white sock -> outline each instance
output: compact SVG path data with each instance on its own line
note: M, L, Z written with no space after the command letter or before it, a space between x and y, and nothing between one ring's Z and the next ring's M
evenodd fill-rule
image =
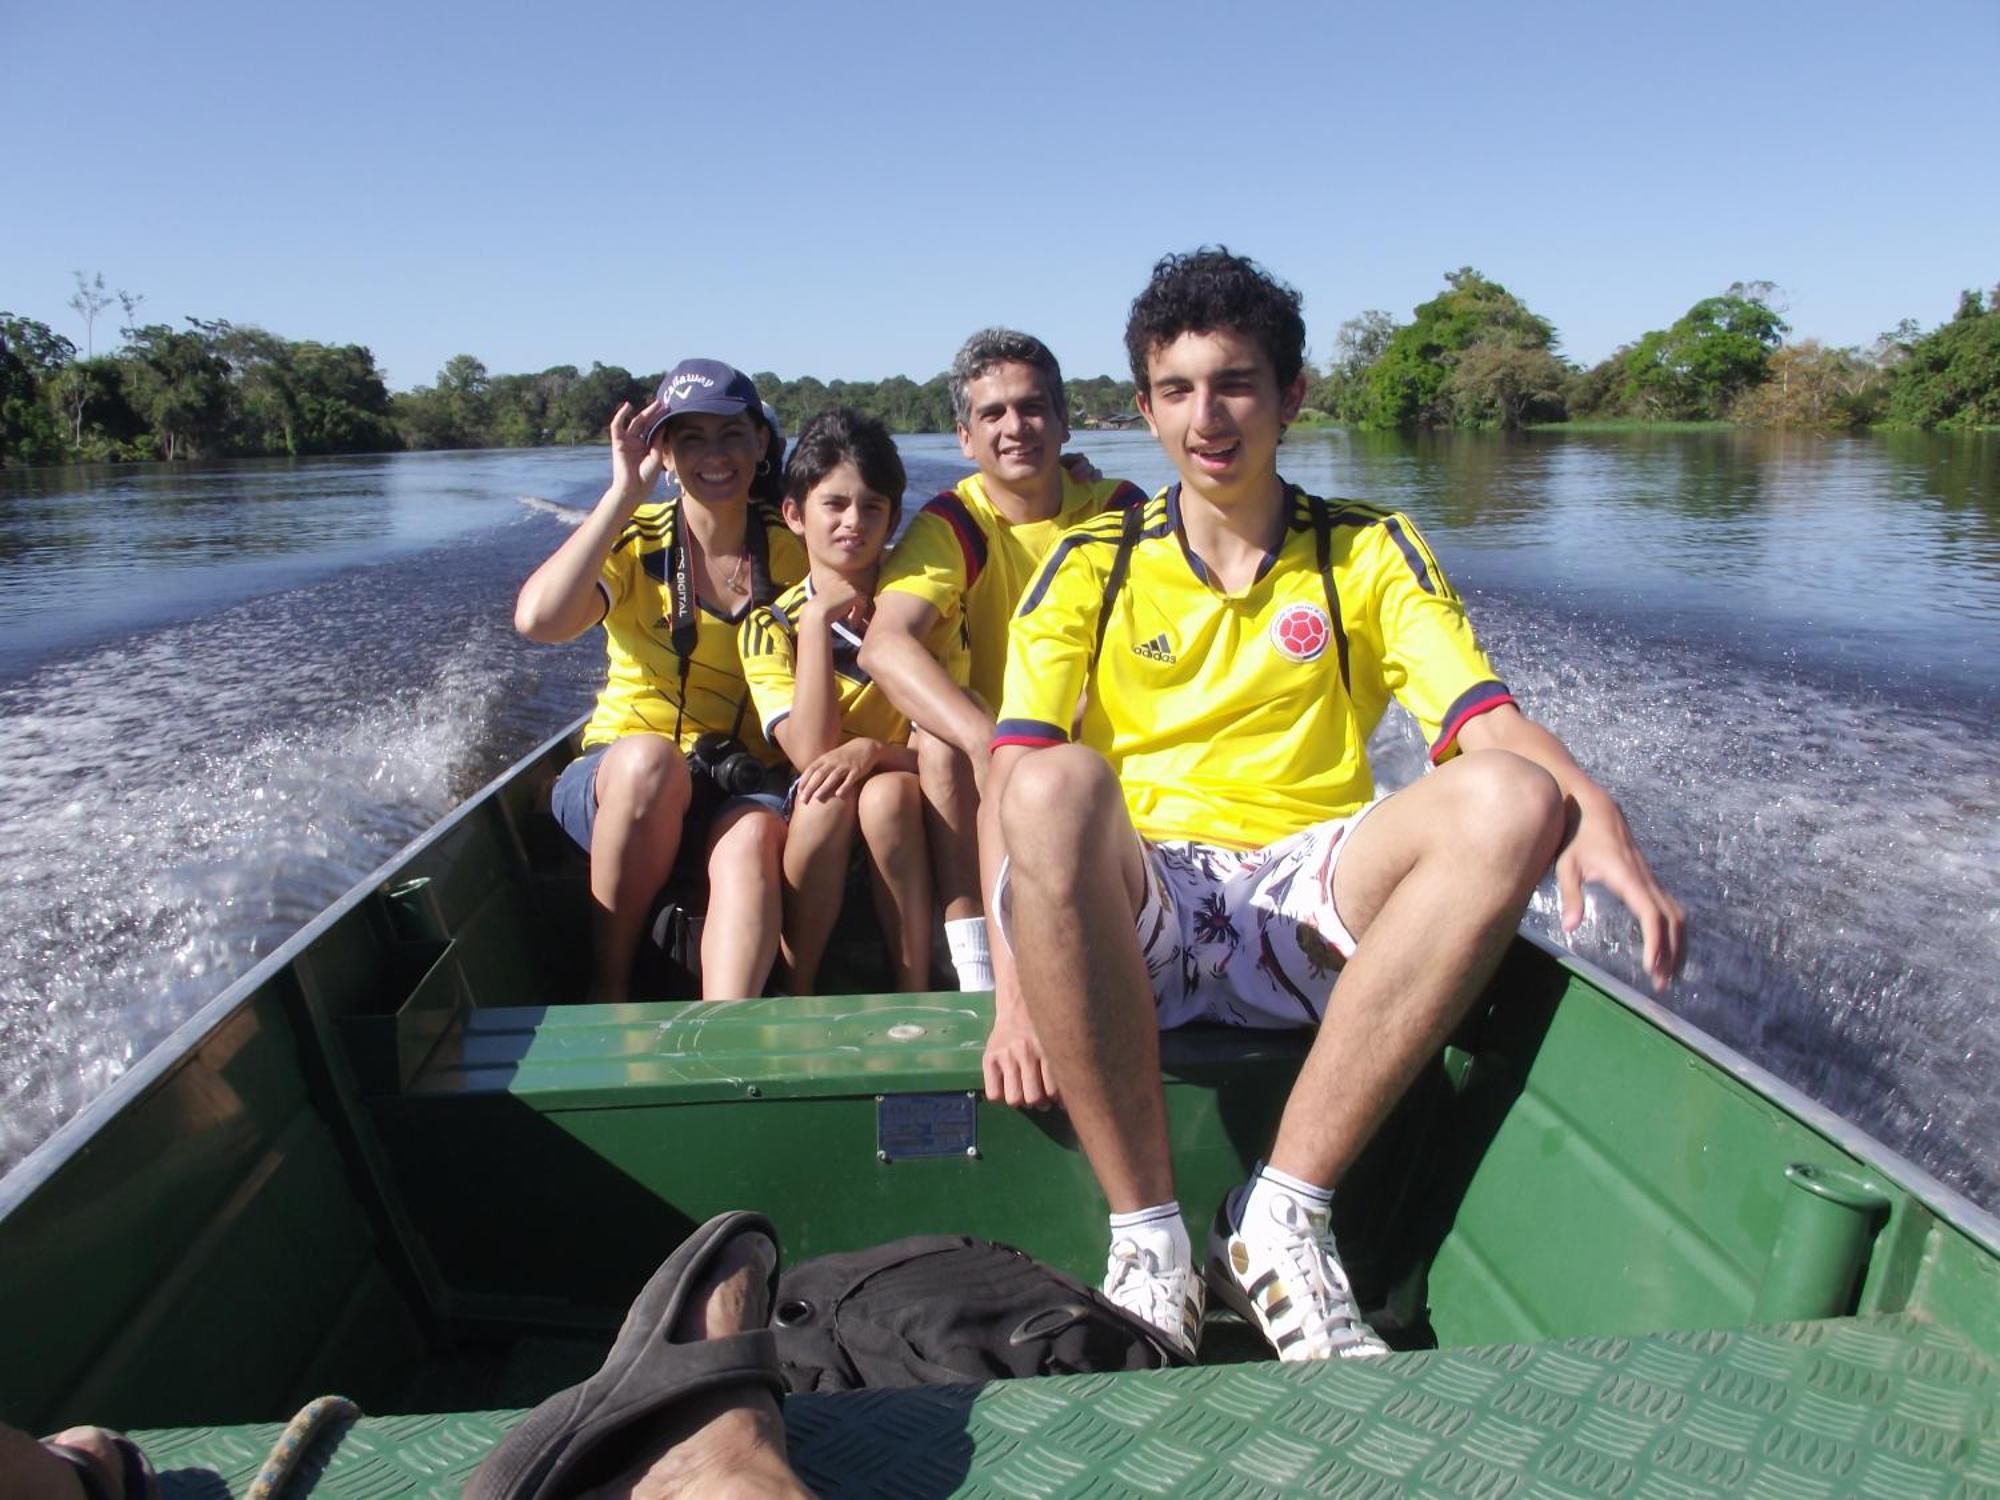
M985 919L980 917L947 921L944 925L948 948L962 992L988 990L994 988L994 982Z
M1230 1217L1234 1226L1240 1229L1243 1223L1254 1218L1258 1222L1265 1222L1270 1212L1271 1200L1280 1195L1292 1198L1304 1209L1324 1212L1330 1208L1334 1190L1299 1179L1260 1162L1249 1180L1231 1195Z
M1152 1253L1158 1266L1163 1270L1173 1267L1193 1269L1193 1257L1190 1239L1177 1201L1164 1203L1128 1213L1116 1213L1109 1215L1112 1241L1130 1240L1140 1248Z

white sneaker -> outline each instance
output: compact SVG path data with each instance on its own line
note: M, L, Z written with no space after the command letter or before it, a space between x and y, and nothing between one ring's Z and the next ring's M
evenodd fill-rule
M1227 1201L1219 1211L1209 1234L1207 1277L1217 1297L1260 1329L1284 1362L1373 1358L1392 1352L1363 1319L1335 1250L1326 1211L1307 1209L1290 1195L1274 1194L1265 1221L1229 1230Z
M1190 1267L1161 1267L1154 1253L1130 1239L1119 1239L1112 1244L1102 1293L1115 1305L1152 1326L1172 1347L1193 1361L1200 1336L1205 1307L1205 1289L1201 1276Z

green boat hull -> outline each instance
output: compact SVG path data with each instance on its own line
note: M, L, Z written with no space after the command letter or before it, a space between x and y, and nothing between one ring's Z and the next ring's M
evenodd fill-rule
M588 932L583 871L540 807L569 746L559 738L501 778L213 1003L0 1184L0 1418L41 1431L84 1419L140 1429L166 1461L228 1476L307 1398L338 1389L372 1414L333 1453L321 1494L451 1492L515 1410L591 1369L630 1294L689 1227L725 1207L763 1208L793 1259L940 1229L985 1234L1092 1277L1103 1253L1103 1200L1060 1114L1018 1113L976 1097L989 1000L947 993L577 1005ZM1365 1302L1407 1353L1376 1369L1295 1370L1269 1363L1241 1327L1212 1326L1200 1371L794 1401L787 1412L802 1465L821 1488L906 1491L1352 1493L1977 1493L2000 1484L1993 1364L2000 1361L2000 1226L1989 1216L1640 995L1523 938L1476 1013L1422 1079L1339 1195L1341 1240ZM1265 1145L1307 1036L1197 1030L1168 1037L1163 1056L1177 1179L1196 1228Z

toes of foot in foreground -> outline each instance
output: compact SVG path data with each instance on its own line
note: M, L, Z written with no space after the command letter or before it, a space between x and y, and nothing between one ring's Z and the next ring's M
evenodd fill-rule
M154 1469L138 1446L120 1434L95 1426L72 1427L39 1441L16 1429L0 1426L0 1494L11 1500L159 1500L161 1490Z
M785 1386L767 1322L778 1266L777 1236L769 1221L757 1213L737 1212L718 1216L694 1231L657 1271L637 1296L600 1370L583 1383L550 1397L528 1414L475 1472L464 1493L468 1500L554 1500L583 1496L805 1495L786 1462L780 1406Z

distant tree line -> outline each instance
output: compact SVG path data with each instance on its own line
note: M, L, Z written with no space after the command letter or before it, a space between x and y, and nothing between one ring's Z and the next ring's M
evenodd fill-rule
M86 350L39 321L0 312L0 464L39 464L556 445L598 440L621 401L643 406L660 384L660 372L638 376L618 365L557 366L536 374L491 374L483 362L465 353L448 360L433 383L395 394L388 390L370 349L290 341L259 328L188 318L182 330L131 318L140 299L79 275L73 306L85 322ZM951 430L953 418L944 374L920 384L899 376L876 382L788 380L766 371L753 377L790 433L827 406L844 403L878 415L898 432ZM1101 376L1068 382L1073 417L1081 424L1134 412L1132 383ZM127 315L118 350L102 356L93 354L96 317L116 301Z
M116 353L80 356L71 341L34 320L0 312L0 463L90 462L381 451L406 445L392 414L392 401L369 349L288 341L257 328L189 318L182 330L163 324L127 325Z
M940 373L920 384L900 375L877 382L823 381L811 376L790 380L767 371L751 375L759 391L778 411L787 431L795 431L808 418L834 405L850 405L882 419L894 432L944 432L953 430L954 421L947 375ZM1065 388L1073 424L1083 426L1136 417L1134 383L1102 375L1088 378L1065 377Z
M1927 333L1908 319L1866 348L1833 348L1811 339L1785 344L1789 327L1773 304L1776 288L1769 282L1737 283L1719 295L1699 300L1667 328L1652 330L1588 368L1560 358L1556 330L1500 284L1468 266L1446 276L1446 291L1416 308L1408 324L1372 310L1340 325L1327 370L1315 373L1305 403L1319 417L1366 428L1518 427L1532 423L1616 419L1650 422L1730 421L1828 431L1873 424L1948 430L2000 424L2000 293L1965 292L1953 319Z
M1728 421L1825 430L1876 424L1947 430L2000 424L2000 293L1964 292L1954 318L1927 332L1908 319L1866 348L1831 348L1809 338L1789 344L1770 282L1737 283L1587 368L1562 359L1555 327L1497 282L1468 266L1445 276L1446 290L1416 308L1407 324L1373 309L1340 325L1326 367L1310 367L1306 417L1375 429L1520 426L1569 420ZM138 321L140 298L80 274L70 306L84 322L85 350L37 320L0 312L0 465L535 446L596 441L620 402L645 403L661 378L601 364L495 376L473 355L453 356L430 385L391 394L367 347L287 340L259 328L186 317L184 328ZM753 377L790 432L833 404L855 405L901 432L949 431L953 423L946 377L826 382L759 372ZM1067 382L1074 425L1129 421L1135 413L1133 383L1101 375ZM94 354L95 323L115 303L125 317L116 351Z

